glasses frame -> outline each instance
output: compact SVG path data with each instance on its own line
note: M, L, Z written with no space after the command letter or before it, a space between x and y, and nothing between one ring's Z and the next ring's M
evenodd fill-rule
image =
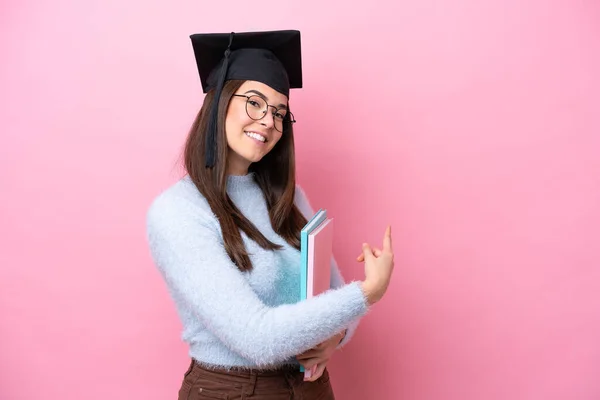
M260 98L261 100L265 102L268 113L269 108L274 108L276 112L280 110L286 110L286 115L283 120L282 124L282 131L280 131L282 134L285 129L286 122L291 125L296 123L293 113L287 108L279 108L275 106L268 104L266 100L262 97L258 95L234 94L232 96L239 97L246 97L246 102L245 109L248 116L250 118L253 120L258 121L262 119L266 116L266 111L263 116L257 119L252 117L248 109L248 105L251 98L256 97ZM279 131L274 125L275 129Z

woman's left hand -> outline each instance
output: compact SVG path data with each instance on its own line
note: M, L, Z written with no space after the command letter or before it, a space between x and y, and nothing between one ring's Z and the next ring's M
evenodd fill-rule
M296 357L300 363L307 371L316 366L317 366L315 371L310 378L305 379L308 381L313 381L319 378L323 373L327 363L346 333L344 331L337 334L313 348L301 354Z

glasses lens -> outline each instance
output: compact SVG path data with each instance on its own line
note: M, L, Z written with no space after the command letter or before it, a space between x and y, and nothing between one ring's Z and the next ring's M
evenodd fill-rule
M276 130L283 133L284 127L288 122L288 120L287 113L288 113L287 109L280 109L276 111L275 111L273 115L274 125Z
M254 120L260 120L265 116L269 108L274 109L274 107L270 107L262 97L258 96L250 96L247 101L246 106L246 110L249 117ZM273 122L276 130L283 133L285 125L288 125L295 122L293 116L284 108L273 111Z
M252 96L247 99L246 107L247 113L251 119L257 120L261 119L265 114L267 109L267 105L265 101L261 97L257 96Z

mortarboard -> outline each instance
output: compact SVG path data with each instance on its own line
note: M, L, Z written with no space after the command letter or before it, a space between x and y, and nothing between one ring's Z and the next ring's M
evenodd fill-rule
M302 74L300 32L296 30L279 30L279 31L245 32L194 34L190 36L203 91L205 93L212 89L216 89L206 133L206 167L214 167L215 159L217 113L220 95L225 81L233 79L252 80L262 82L288 97L290 88L302 88Z

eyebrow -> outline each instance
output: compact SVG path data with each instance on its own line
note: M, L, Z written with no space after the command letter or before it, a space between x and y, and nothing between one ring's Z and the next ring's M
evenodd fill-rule
M253 90L247 90L249 91L245 92L246 94L250 93L254 93L258 95L262 98L263 98L267 103L268 99L264 94L257 90L251 89ZM285 108L287 111L287 105L283 104L280 103L277 107L280 108Z

